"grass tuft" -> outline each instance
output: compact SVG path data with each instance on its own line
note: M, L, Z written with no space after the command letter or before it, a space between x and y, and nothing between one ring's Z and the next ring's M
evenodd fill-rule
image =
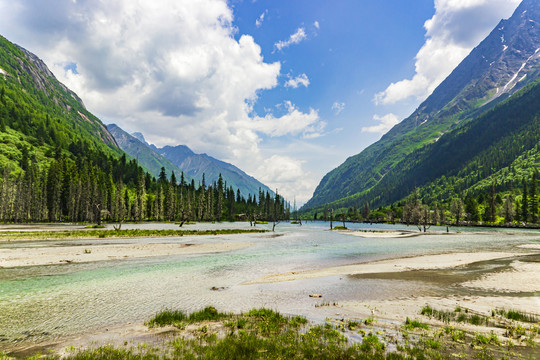
M230 314L218 312L216 308L212 306L208 306L205 308L197 312L190 314L187 320L191 323L206 321L215 321L223 319L230 318L234 315Z
M459 322L464 322L469 323L475 325L482 325L484 324L489 326L490 320L488 317L477 314L470 314L468 309L462 309L460 306L456 307L454 311L439 310L431 308L428 304L421 309L421 315L431 317L443 322L448 323L452 321Z
M167 309L158 313L152 318L146 322L146 325L152 327L160 327L168 325L172 325L179 322L186 320L188 318L184 312L177 310L171 310Z
M508 319L517 321L533 323L539 323L540 319L536 316L522 311L510 309L510 310L499 309L494 312L494 313L502 316Z
M429 328L428 324L422 323L416 320L412 320L407 317L406 320L405 324L405 328L409 330L418 329L423 329L428 330Z

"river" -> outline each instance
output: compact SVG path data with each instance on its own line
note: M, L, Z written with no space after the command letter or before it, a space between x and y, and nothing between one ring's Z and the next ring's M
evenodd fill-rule
M335 309L316 306L324 300L308 297L313 293L321 293L325 302L337 302L355 299L369 300L421 294L430 295L443 291L432 284L420 281L402 281L345 276L334 276L323 278L280 283L247 285L243 283L271 274L366 262L380 259L455 251L504 251L522 244L538 243L540 236L537 231L495 231L487 229L450 229L461 233L451 236L435 235L401 238L364 238L328 230L328 223L310 222L301 226L282 223L276 225L276 233L131 239L71 240L15 242L0 242L0 248L51 246L55 247L112 243L116 244L181 243L195 244L234 241L249 242L252 246L232 252L154 257L56 265L0 268L0 351L25 343L41 343L130 323L142 323L160 310L168 308L190 312L211 304L222 311L245 311L255 307L268 307L287 314L301 314L314 321L323 321L326 316L336 316ZM352 230L416 230L402 225L347 224ZM189 229L250 228L248 223L221 223L184 226ZM124 224L122 228L164 229L179 228L173 224L150 224ZM257 225L270 230L272 225ZM441 231L445 228L431 228Z

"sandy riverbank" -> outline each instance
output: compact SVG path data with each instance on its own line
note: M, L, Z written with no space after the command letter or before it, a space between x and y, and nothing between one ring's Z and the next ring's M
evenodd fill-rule
M458 307L488 317L492 317L492 310L503 309L510 309L522 311L528 313L540 314L540 298L532 296L526 297L498 296L469 296L465 297L455 296L447 297L422 297L367 301L362 302L352 301L340 303L336 311L340 312L346 317L385 319L402 325L407 317L411 319L418 319L423 322L436 325L445 326L446 324L436 319L420 315L422 308L427 305L435 309L453 312ZM501 337L504 332L505 328L498 328L472 325L465 323L461 323L453 325L469 331L486 333L495 332Z
M355 313L359 316L374 317L400 321L407 317L417 319L423 306L428 305L435 309L453 311L457 307L466 308L489 317L492 310L501 309L511 309L540 315L540 297L534 294L540 292L540 283L538 279L540 272L540 262L529 262L513 261L507 270L499 272L488 273L475 280L463 282L457 285L474 290L484 290L488 295L483 296L477 295L464 296L418 297L398 298L370 301L351 301L340 304L341 310L347 314ZM426 322L439 323L435 320L430 321L425 317ZM478 328L467 326L474 330Z
M22 248L12 248L0 249L0 267L9 268L14 267L48 265L57 264L91 262L132 258L137 258L152 257L174 255L186 255L225 252L239 250L251 246L251 243L245 242L222 242L218 243L203 243L199 244L179 243L159 243L137 244L106 244L102 245L96 244L82 246L44 247Z
M519 293L520 292L540 292L540 263L536 262L532 263L524 263L520 261L513 261L510 265L510 269L507 271L488 274L483 276L479 279L466 282L461 284L462 286L490 291ZM540 297L537 297L538 302L540 303ZM540 305L538 309L539 314L540 312Z
M299 280L341 275L350 275L399 272L414 270L445 269L471 264L476 262L515 257L519 256L536 254L537 252L530 253L508 252L472 252L470 253L453 253L433 255L427 255L378 261L374 262L325 268L312 270L284 273L268 275L253 281L248 282L245 284L270 283Z

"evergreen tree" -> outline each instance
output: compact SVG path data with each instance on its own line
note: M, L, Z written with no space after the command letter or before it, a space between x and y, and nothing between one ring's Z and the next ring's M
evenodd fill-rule
M219 223L221 220L223 209L223 180L221 174L219 174L217 185L217 199L216 218Z
M505 223L512 223L514 219L514 212L513 199L510 197L512 196L508 196L505 201L504 204Z
M367 220L369 217L370 211L368 202L366 202L362 210L362 216L364 220ZM326 216L325 217L326 219Z
M534 171L531 183L531 185L529 193L530 194L529 198L530 214L531 222L536 223L538 220L538 200L537 191L538 175L536 171Z
M158 178L158 183L162 185L167 184L168 182L165 168L163 167L161 167L160 172Z
M455 219L455 225L459 225L463 215L463 202L458 198L454 198L452 201L450 210L452 213Z
M135 202L137 207L136 208L135 218L139 221L143 221L145 217L146 207L146 186L145 175L141 168L137 179L137 187L136 198Z
M529 207L528 196L527 182L524 178L523 181L523 190L521 206L521 212L522 210L521 216L521 220L526 223L527 223L529 218L528 215L529 215L528 211Z
M495 191L495 187L493 183L492 183L490 191L489 200L489 221L493 223L495 222L496 218L496 210Z
M469 195L465 198L465 212L467 217L469 221L474 222L478 222L480 219L480 215L478 207L478 204L476 200L473 196Z

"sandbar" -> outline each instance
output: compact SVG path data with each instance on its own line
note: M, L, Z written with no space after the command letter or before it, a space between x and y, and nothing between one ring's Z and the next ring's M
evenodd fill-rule
M134 244L109 244L105 245L95 244L83 246L45 247L12 248L0 249L0 268L5 268L73 263L91 262L132 258L138 258L175 255L186 255L225 252L243 249L253 245L247 242L221 242L219 243L199 243L195 244L185 243L156 243Z
M535 249L540 250L540 244L526 244L522 245L518 246L518 247L526 249Z
M424 297L402 298L382 300L362 301L352 301L340 303L336 310L341 311L349 316L364 317L372 317L390 320L401 323L408 317L412 319L421 318L422 322L426 322L441 325L447 325L435 319L420 315L421 309L427 305L435 309L440 310L454 311L458 307L469 309L476 313L489 317L491 316L491 311L498 309L511 309L523 311L529 313L540 314L540 297L486 296L450 296L446 297L426 296ZM464 323L459 323L460 328L476 331L482 330L480 327ZM500 336L505 329L490 328L485 329L486 333L494 330L499 332Z
M470 252L468 253L453 253L433 255L426 255L386 260L350 265L348 265L303 271L266 275L256 280L244 283L245 284L272 283L309 279L331 276L400 272L413 270L446 269L471 264L476 262L515 257L518 256L531 255L531 253L503 252Z
M540 292L540 263L535 262L527 263L519 261L513 261L510 265L511 268L507 271L488 274L483 276L479 279L466 282L461 284L463 286L501 292ZM537 299L540 303L540 298Z
M415 237L424 234L420 232L406 231L339 231L342 233L354 236L366 238L400 238Z

